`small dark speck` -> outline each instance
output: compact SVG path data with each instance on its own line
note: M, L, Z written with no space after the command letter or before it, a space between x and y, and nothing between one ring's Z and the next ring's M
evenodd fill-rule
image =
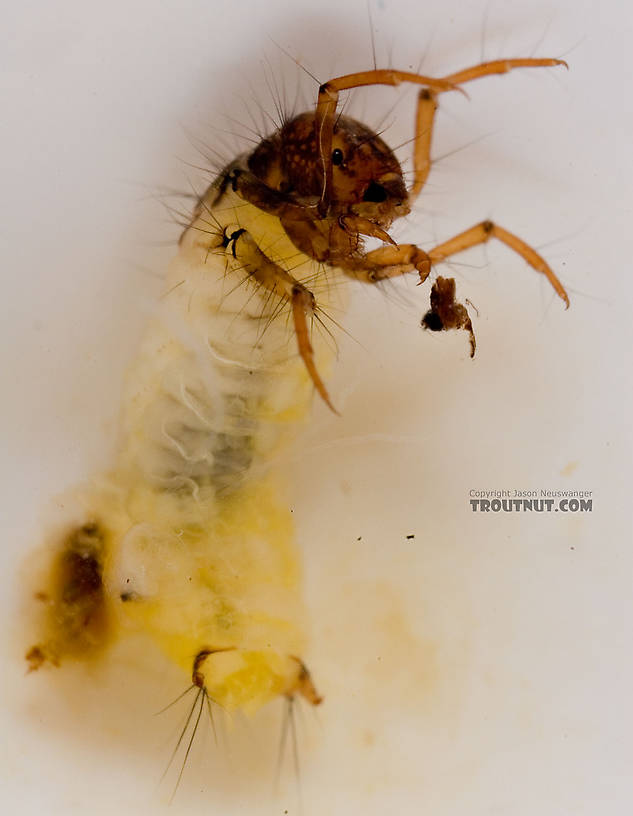
M133 592L124 592L120 594L120 600L125 603L133 601L136 601L140 599L140 597L137 593Z
M362 536L358 536L360 537L357 537L357 541L361 541L362 540Z
M570 550L575 550L575 547L574 546L570 546Z
M416 538L415 537L415 535L413 534L408 534L406 537L408 540Z

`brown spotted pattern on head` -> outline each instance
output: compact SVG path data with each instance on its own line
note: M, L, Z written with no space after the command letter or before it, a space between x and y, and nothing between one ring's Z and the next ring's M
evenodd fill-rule
M334 129L331 158L333 166L331 213L335 216L350 214L361 215L382 224L390 224L394 219L409 212L408 197L398 160L384 141L366 126L348 117L340 116ZM291 120L281 129L260 144L248 158L248 168L263 182L298 202L317 199L321 193L323 185L323 162L319 154L315 113L304 113Z

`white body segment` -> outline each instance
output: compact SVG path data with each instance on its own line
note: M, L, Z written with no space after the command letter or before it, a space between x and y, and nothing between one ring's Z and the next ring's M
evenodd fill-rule
M209 202L218 194L212 187L199 208L199 215L182 237L180 250L171 267L164 296L130 379L131 393L125 416L127 439L124 459L154 485L169 488L185 488L194 494L236 489L250 469L260 474L295 423L305 417L314 389L298 352L288 303L281 302L279 296L248 278L238 259L221 245L223 233L245 228L268 257L301 281L306 279L322 305L329 292L318 282L319 264L301 254L286 236L277 218L266 214L228 191L214 208ZM315 331L312 340L320 366L326 368L331 352Z

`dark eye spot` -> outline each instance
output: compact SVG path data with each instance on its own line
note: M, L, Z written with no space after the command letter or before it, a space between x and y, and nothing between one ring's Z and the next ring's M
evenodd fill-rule
M343 152L337 148L333 150L331 158L333 165L338 166L342 164L344 159Z
M378 203L385 201L387 197L386 189L372 180L366 189L363 195L363 201Z

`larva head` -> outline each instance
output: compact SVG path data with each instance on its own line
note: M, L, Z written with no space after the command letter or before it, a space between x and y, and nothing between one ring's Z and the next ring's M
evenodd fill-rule
M339 116L335 124L330 157L332 168L332 184L329 216L356 215L387 228L393 221L409 212L408 196L399 162L385 142L366 126L348 117ZM323 162L319 154L315 113L304 113L289 121L276 133L257 147L248 160L249 169L269 186L287 195L290 201L313 204L321 195L323 187Z

